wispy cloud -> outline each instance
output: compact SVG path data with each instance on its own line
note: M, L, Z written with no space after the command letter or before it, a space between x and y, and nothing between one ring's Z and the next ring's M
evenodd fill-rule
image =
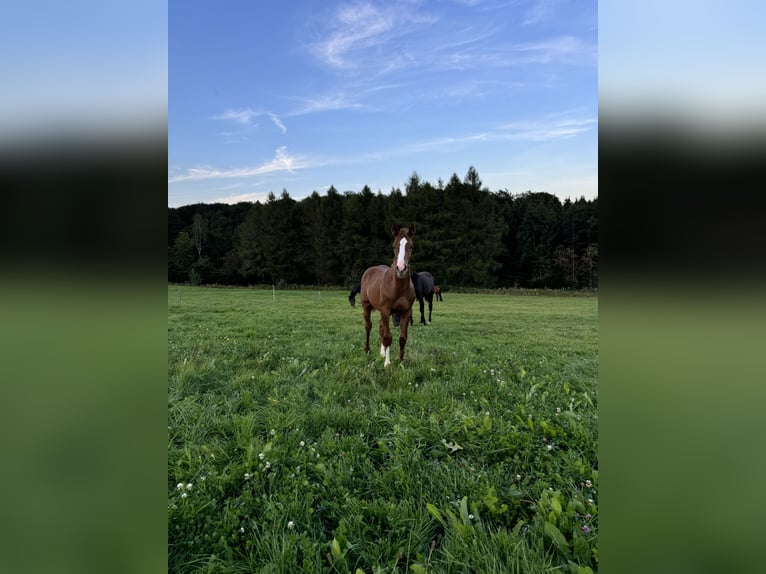
M361 1L338 7L329 20L321 23L317 39L308 44L309 51L317 59L334 70L347 72L357 70L367 73L384 74L397 69L411 61L408 50L416 31L438 20L428 13L415 11L414 5L387 3L376 4L368 1Z
M287 129L283 123L277 115L271 112L266 113L272 121L282 132L284 135L287 131Z
M252 126L255 119L264 115L268 116L275 126L282 131L283 134L287 132L287 128L277 115L272 112L265 112L253 110L252 108L246 108L244 109L230 109L218 115L212 116L212 119L233 122L245 126ZM232 132L222 132L223 136L230 137L234 135L239 135Z
M328 38L315 44L316 52L326 63L338 68L344 68L350 65L349 56L357 51L375 46L383 42L387 32L394 28L395 18L395 11L381 9L369 3L361 3L342 7L337 11L335 24Z
M274 158L269 161L254 167L227 169L221 169L210 167L189 168L185 173L169 177L168 183L172 183L231 178L243 178L283 171L290 172L308 167L308 162L301 158L289 155L285 146L276 149Z
M543 142L570 138L590 130L597 124L597 120L593 118L559 118L555 114L535 121L525 121L502 124L490 130L479 132L438 138L412 143L400 149L405 153L413 153L424 152L436 149L456 148L478 142L497 141L522 141Z
M577 63L596 63L597 49L595 44L589 44L574 36L560 36L540 42L517 44L511 48L514 52L527 54L526 60L530 63L550 63L554 62Z
M536 0L525 13L525 18L522 22L522 26L527 26L547 21L551 18L554 12L553 8L555 3L555 0Z
M598 123L595 118L557 118L553 116L536 121L530 121L514 122L502 125L496 130L496 134L502 139L517 139L538 142L570 138L593 128Z
M326 95L318 98L297 98L301 103L296 109L285 115L290 116L296 116L328 111L350 109L360 109L366 107L342 93Z
M219 115L213 117L213 119L232 121L245 125L250 125L255 118L262 113L255 111L248 107L247 109L235 110L230 109Z

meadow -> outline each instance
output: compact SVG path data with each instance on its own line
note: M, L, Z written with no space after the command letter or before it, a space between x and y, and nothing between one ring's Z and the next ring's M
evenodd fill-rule
M432 325L411 325L403 365L397 360L398 332L393 327L392 365L385 369L379 353L378 314L374 312L370 354L365 356L362 310L349 305L347 291L204 288L168 285L168 569L172 572L366 573L479 573L594 572L598 570L598 298L594 297L445 293L443 302L434 301Z

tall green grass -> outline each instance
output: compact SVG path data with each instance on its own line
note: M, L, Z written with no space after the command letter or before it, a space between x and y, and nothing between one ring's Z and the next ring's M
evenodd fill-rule
M374 312L370 356L363 354L364 332L361 308L349 306L346 292L198 288L169 286L168 395L168 518L169 570L176 572L457 572L589 572L598 566L597 301L595 297L530 297L451 293L434 305L432 325L410 327L404 363L383 367ZM392 357L397 355L396 329Z

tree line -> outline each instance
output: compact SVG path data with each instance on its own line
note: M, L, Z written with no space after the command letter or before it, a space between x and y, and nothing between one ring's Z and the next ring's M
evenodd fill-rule
M484 187L473 165L462 180L455 173L446 184L440 179L435 186L413 172L402 189L392 189L389 194L373 193L367 185L359 192L340 193L332 186L324 196L316 192L298 202L284 189L278 198L271 192L266 203L197 204L168 209L168 281L176 283L246 285L252 284L350 286L359 280L364 270L372 265L392 263L391 224L416 225L415 248L412 259L413 270L429 270L444 289L449 287L597 288L598 281L598 250L597 199L560 200L550 193L530 192L514 195L505 190L492 192Z

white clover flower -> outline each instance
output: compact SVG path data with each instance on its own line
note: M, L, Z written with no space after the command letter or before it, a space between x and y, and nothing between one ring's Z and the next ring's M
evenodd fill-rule
M594 500L592 498L588 498L587 501L590 505L594 504Z
M304 447L305 445L305 441L300 441L299 445L301 446L299 447Z
M585 482L585 486L589 488L592 487L592 482L590 480L586 480Z
M270 431L270 435L274 436L276 432L275 429L271 429Z
M203 483L206 479L206 475L202 475L200 478L200 479Z
M184 491L181 495L181 498L187 498L188 496L189 495L185 492Z
M192 490L193 486L192 483L188 483L185 488L189 491Z
M240 527L239 531L240 533L244 533L245 531L244 527Z
M265 455L262 451L261 453L259 453L258 457L261 461L262 460L265 458Z
M556 412L557 414L561 413L561 408L559 407L556 408Z
M180 482L176 485L176 489L179 490L183 489L184 485L182 482Z
M549 444L546 447L547 450L550 451L553 449L553 446Z
M271 464L268 460L265 464L265 468L268 469L271 467Z
M485 414L485 416L490 416L490 411L486 411Z
M295 525L293 521L289 521L287 524L288 529L293 529Z
M517 479L515 480L521 480L521 475L519 474L517 474L515 478Z
M474 515L473 514L469 514L469 520L473 520L474 519Z
M244 475L244 479L246 480L250 480L252 477L253 476L249 473L245 473Z

